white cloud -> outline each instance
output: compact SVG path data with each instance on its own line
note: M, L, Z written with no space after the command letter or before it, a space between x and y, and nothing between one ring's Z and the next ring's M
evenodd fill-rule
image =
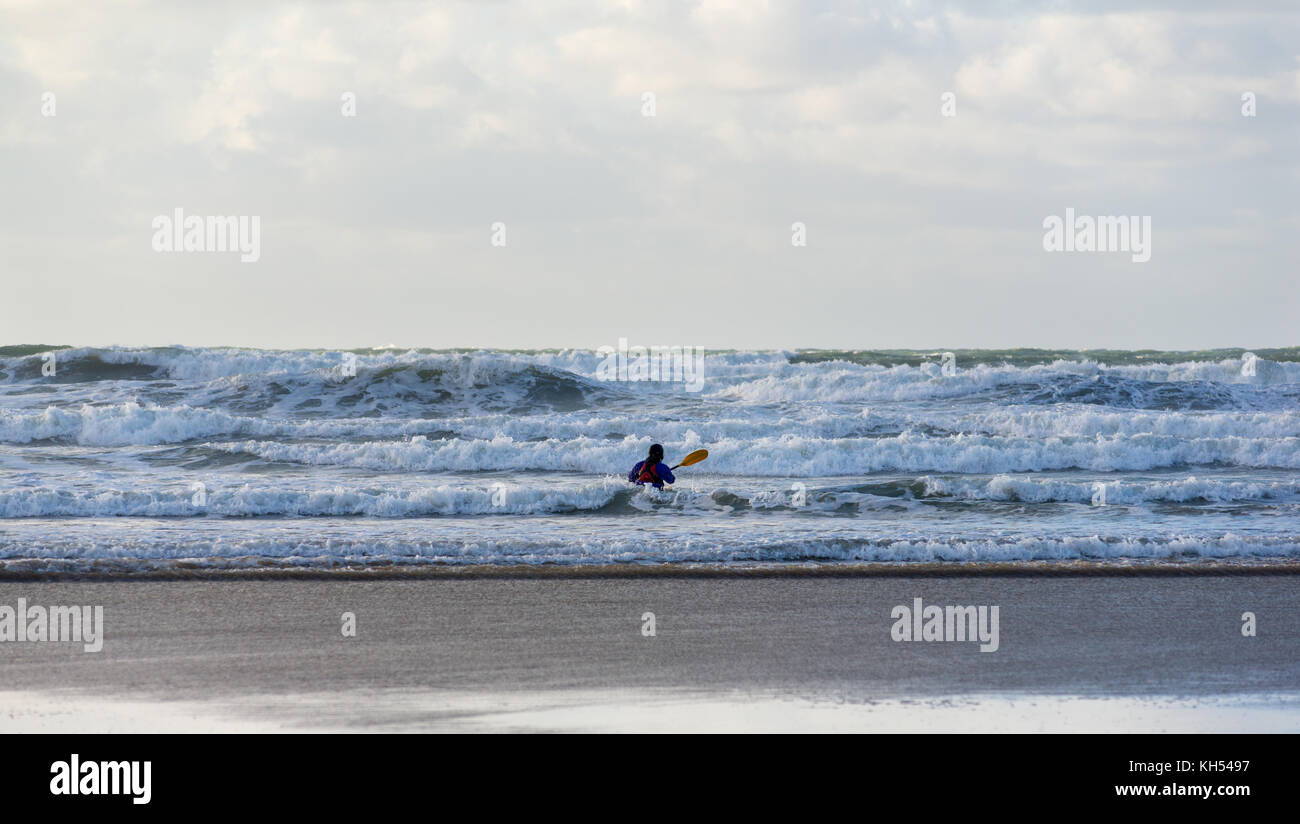
M1155 215L1156 231L1178 237L1178 263L1207 278L1231 268L1267 299L1255 318L1228 318L1240 333L1294 334L1293 250L1276 245L1296 223L1294 138L1300 92L1297 15L1185 13L1146 8L1107 14L1064 13L1025 3L1003 17L978 4L898 3L876 11L838 2L459 4L79 4L9 2L0 7L0 80L14 92L0 115L0 170L9 184L0 203L0 248L10 249L4 268L72 284L57 312L35 312L6 325L15 340L120 340L123 323L147 341L177 338L163 320L183 311L168 283L190 271L237 279L212 259L146 256L123 232L174 206L264 215L263 286L287 295L306 280L295 312L264 310L229 279L205 300L213 317L180 324L201 342L224 338L221 314L243 312L264 343L302 343L327 326L346 344L350 329L388 336L382 302L348 292L360 265L392 291L414 272L438 271L407 290L436 305L439 285L486 307L500 327L486 330L447 310L438 324L390 330L408 340L437 329L429 343L580 344L641 303L618 284L684 284L730 305L709 327L710 345L926 345L937 337L977 345L1021 316L1051 312L1049 278L1089 264L1042 257L1035 236L1044 213L1067 207ZM1091 320L1062 321L1060 332L1127 345L1200 345L1193 322L1213 318L1217 308L1178 295L1187 273L1152 263L1131 288L1153 296L1149 330L1104 325L1105 294L1095 294ZM125 315L104 316L99 300L107 276L151 284ZM893 303L865 333L858 316L816 304L818 292ZM972 291L980 282L1006 284L1015 299L971 313ZM734 287L735 281L782 283L794 266L806 274L798 295ZM803 258L789 257L789 223L808 220L812 242ZM491 221L510 220L510 250L495 255L485 239ZM1240 93L1259 94L1259 117L1239 117ZM930 297L952 294L951 303L919 301L907 288L923 279ZM59 94L58 117L40 117L40 93ZM940 93L957 92L958 117L940 117ZM1250 248L1251 271L1236 268L1231 243ZM358 117L341 117L340 94L357 94ZM641 93L657 94L657 117L641 117ZM1197 255L1198 230L1224 230ZM40 256L55 241L65 249L54 259ZM531 323L539 311L557 322Z

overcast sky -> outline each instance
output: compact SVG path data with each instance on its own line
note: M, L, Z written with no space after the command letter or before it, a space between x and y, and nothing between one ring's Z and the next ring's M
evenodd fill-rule
M217 3L0 1L0 343L169 344L296 347L409 346L599 347L618 343L745 348L844 347L1262 347L1300 344L1300 21L1296 3L835 2ZM1045 252L1043 220L1069 208L1082 215L1149 215L1153 232L1150 262L1136 264L1127 253ZM179 207L188 214L260 216L260 260L242 264L236 252L154 252L152 220ZM807 246L792 246L792 223L806 224ZM1256 117L1242 116L1244 93L1256 95ZM495 222L506 224L506 246L491 244ZM943 93L955 94L956 116L942 115ZM355 94L356 117L344 117L342 95ZM654 117L644 116L644 93L654 94Z

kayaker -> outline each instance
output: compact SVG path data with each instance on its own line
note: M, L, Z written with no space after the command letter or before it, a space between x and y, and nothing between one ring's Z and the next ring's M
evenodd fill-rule
M641 485L650 484L661 490L665 484L672 484L675 480L670 468L663 462L664 450L661 444L651 444L647 459L636 464L628 476L629 481Z

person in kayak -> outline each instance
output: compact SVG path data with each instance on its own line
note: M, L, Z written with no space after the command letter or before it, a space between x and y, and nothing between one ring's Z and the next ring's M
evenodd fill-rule
M650 484L658 489L662 489L665 483L672 484L675 480L670 468L662 462L664 451L660 444L652 444L647 459L636 464L628 476L629 481L641 485Z

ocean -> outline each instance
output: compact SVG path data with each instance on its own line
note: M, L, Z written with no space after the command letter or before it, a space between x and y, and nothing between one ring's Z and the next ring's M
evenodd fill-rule
M406 570L473 566L694 567L1032 564L1047 567L1064 562L1151 565L1274 563L1300 559L1300 348L1179 352L1098 350L708 351L696 386L680 380L611 380L606 353L587 350L278 350L170 347L66 348L34 345L0 347L0 573L209 571L241 569ZM625 475L653 441L664 445L670 466L696 448L711 453L663 492L629 485Z

